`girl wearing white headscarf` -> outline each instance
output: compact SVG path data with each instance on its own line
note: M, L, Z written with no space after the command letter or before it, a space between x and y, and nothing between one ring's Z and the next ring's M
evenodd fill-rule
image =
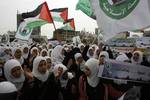
M87 57L90 58L94 58L94 49L91 47L90 47L87 52Z
M43 57L48 56L48 51L46 49L42 49L40 53L40 57L41 56Z
M16 100L17 98L17 90L15 86L15 85L8 81L3 81L5 82L0 82L0 100Z
M12 55L11 47L4 46L6 47L1 47L0 51L1 53L2 58L3 56L4 61L6 61L12 58L13 58Z
M53 60L54 65L62 63L64 59L64 50L63 46L59 45L57 46L53 49L53 50L51 54L52 62Z
M80 48L81 54L83 52L85 45L82 43L81 42L78 46L79 50Z
M136 64L141 64L143 61L143 53L140 51L135 51L134 50L133 55L131 59L131 63Z
M18 60L22 66L23 62L24 64L24 58L22 56L22 52L21 48L17 47L15 47L14 49L13 47L13 52L12 52L14 59Z
M24 59L27 59L29 54L29 46L26 44L22 46L22 55Z
M98 76L102 76L102 73L104 69L104 65L107 59L108 61L109 57L109 54L105 51L101 51L98 59L99 61L99 69Z
M36 47L34 47L30 50L30 54L34 57L38 56L39 54L38 48Z
M85 69L85 74L87 79L86 88L86 93L88 97L88 100L104 100L104 88L101 82L100 81L100 80L97 76L99 68L99 67L98 63L99 64L97 59L92 58L88 60L87 60L85 64L86 68Z
M32 71L33 66L33 62L34 60L38 55L39 54L38 49L37 47L33 47L30 51L29 60L28 62L29 66L28 66L30 71Z
M73 80L71 80L73 77L72 73L71 73L67 71L67 67L62 64L57 64L54 68L54 74L56 78L60 80L62 94L63 96L63 100L75 100L77 99L73 99L72 96L73 94L71 90L73 89L71 89L72 87L72 82L71 81Z
M49 73L47 69L46 63L46 59L44 57L38 56L34 59L33 64L33 68L32 73L34 77L43 82L45 82L48 78Z
M105 60L108 60L109 59L109 55L108 52L105 51L101 51L99 57L100 58L102 56L106 57L105 58Z
M45 58L47 62L47 68L50 73L53 71L54 67L52 64L52 61L50 57L49 56L45 56Z
M46 59L44 57L38 56L34 59L33 64L33 68L32 73L34 77L33 92L33 100L50 100L48 99L54 100L53 95L54 95L55 91L55 90L51 88L55 88L58 89L51 83L55 80L50 77L49 76L49 71L47 69L46 63ZM55 96L57 99L56 95ZM54 93L53 92L54 90Z
M83 66L85 66L85 62L83 58L81 53L77 53L74 55L75 61L76 62L72 62L74 63L70 66L69 70L71 73L72 71L78 83L80 76L84 74L85 67Z
M97 59L99 58L100 50L99 48L96 48L94 54L94 58Z
M53 44L52 43L48 43L47 46L47 48L48 50L53 48Z
M4 74L7 80L8 81L12 82L14 84L19 91L22 87L25 80L24 72L22 68L20 63L16 60L14 59L10 59L12 60L9 60L5 63L4 68Z

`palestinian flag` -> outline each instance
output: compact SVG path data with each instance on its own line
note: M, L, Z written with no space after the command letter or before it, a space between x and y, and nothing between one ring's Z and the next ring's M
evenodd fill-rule
M54 9L50 10L52 17L54 21L63 22L65 22L68 18L68 8L57 8L59 9Z
M42 19L44 22L44 24L46 20L47 23L53 23L53 18L52 20L51 13L50 14L49 10L48 6L46 2L43 3L37 7L34 11L25 13L22 13L22 17L23 19L30 18ZM38 20L38 22L39 22L39 21ZM37 24L37 23L36 22L36 24Z
M75 29L75 25L73 17L72 19L68 19L65 23L64 21L64 25L65 26L61 27L61 29L66 30L70 30L74 31Z

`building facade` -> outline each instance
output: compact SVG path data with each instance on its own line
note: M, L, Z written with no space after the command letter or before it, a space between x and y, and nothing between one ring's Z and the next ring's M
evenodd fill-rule
M53 32L53 38L59 41L66 41L71 42L73 37L81 35L80 34L80 32L78 31L73 31L60 29L57 29L57 30Z

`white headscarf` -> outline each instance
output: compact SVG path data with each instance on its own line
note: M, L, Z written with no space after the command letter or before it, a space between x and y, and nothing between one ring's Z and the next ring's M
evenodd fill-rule
M42 49L40 53L40 56L42 56L42 53L45 52L47 53L46 57L47 55L48 57L48 51L46 49Z
M51 54L52 62L53 60L54 65L62 63L64 59L64 55L61 54L63 49L63 46L59 45L57 46L53 49L53 50Z
M11 47L4 46L6 47L1 47L0 52L5 54L4 56L3 54L4 61L7 61L13 57L9 54L4 53L6 49L10 49L12 51ZM12 52L11 53L12 55Z
M10 93L18 91L17 90L15 86L15 85L8 81L3 81L5 82L0 82L0 93Z
M54 67L52 64L52 59L51 61L51 67L48 71L51 73L53 71ZM43 57L47 60L47 59L51 59L51 57L47 56Z
M24 58L22 56L22 52L21 48L17 47L15 47L14 46L13 51L12 53L14 58L19 61L21 65L24 63ZM15 57L15 54L17 50L20 50L21 52L21 57L19 59Z
M44 57L38 56L34 59L33 64L33 68L32 72L33 76L42 81L43 82L45 82L48 78L49 74L48 69L45 74L42 74L38 71L39 63L44 60L45 62L46 60Z
M131 59L131 62L134 64L141 64L141 63L143 60L143 53L140 51L135 51L134 50L133 55ZM133 57L135 53L138 53L139 54L139 58L138 61L135 61L133 58Z
M81 53L76 53L74 56L75 60L77 61L78 58L83 56L82 55Z
M48 43L47 45L47 49L52 49L53 48L53 44L52 43ZM50 45L52 48L49 48Z
M93 51L93 55L91 55L90 56L89 51L94 49L91 47L90 47L87 52L87 56L90 58L94 58L94 51Z
M94 58L97 59L99 58L99 54L97 54L97 50L99 52L100 51L99 48L96 48L94 54Z
M119 54L119 55L116 59L116 61L120 61L123 62L127 60L129 60L129 59L126 55L125 53L123 53Z
M85 61L83 60L81 64L80 62L80 70L83 71L85 70ZM82 57L82 54L80 53L76 53L74 57L78 65L77 59L80 57Z
M103 51L101 52L100 53L99 58L103 55L104 55L106 60L110 59L109 58L109 56L108 52L104 51Z
M25 43L22 47L22 53L23 58L27 59L29 52L29 46L26 44ZM23 50L26 48L28 48L28 52L26 53L23 52Z
M98 47L96 44L94 44L90 47L94 48L94 53L95 51Z
M58 71L58 69L59 67L63 69L63 71L60 78L61 87L66 87L68 80L69 79L64 80L63 78L62 80L62 75L67 71L67 67L62 64L57 64L54 68L54 73L55 77Z
M30 52L32 54L33 51L36 50L38 51L38 48L37 47L33 47Z
M16 87L19 91L22 87L23 85L23 83L25 80L24 72L22 68L20 63L16 60L14 59L10 59L12 60L9 60L5 63L4 68L4 74L7 80L13 83L13 85L14 83ZM22 71L21 76L19 78L15 78L11 73L11 70L17 66L21 66L20 67Z
M83 51L82 49L81 51L81 46L85 46L84 47L86 46L82 43L80 43L79 45L78 43L78 47L82 53Z
M86 61L85 65L89 68L91 72L90 76L87 76L87 80L90 86L95 87L97 86L99 82L99 78L97 76L99 68L98 64L98 60L93 58L90 58L90 59Z
M63 74L67 69L67 67L65 65L61 64L57 64L54 66L54 70L53 71L55 76L57 74L58 70L59 67L63 69L62 76Z

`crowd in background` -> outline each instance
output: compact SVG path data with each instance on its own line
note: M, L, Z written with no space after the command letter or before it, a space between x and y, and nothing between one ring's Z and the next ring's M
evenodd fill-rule
M150 85L148 84L136 85L138 84L129 84L122 80L112 81L114 80L104 80L100 78L97 74L102 72L106 60L111 59L121 62L126 63L132 63L136 65L142 65L150 68L150 55L143 55L142 51L134 50L131 52L116 52L111 50L111 48L102 44L96 45L97 44L90 45L86 45L82 43L76 46L71 43L63 44L55 46L51 43L45 44L33 43L31 44L25 44L21 45L17 44L11 45L4 45L0 46L0 100L150 100L150 97L147 91L150 91Z

